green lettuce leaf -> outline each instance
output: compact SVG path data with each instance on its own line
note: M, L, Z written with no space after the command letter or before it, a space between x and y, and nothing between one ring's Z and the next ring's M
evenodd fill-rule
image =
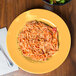
M50 4L53 4L53 0L50 0Z
M65 0L60 0L59 3L65 3L67 1Z

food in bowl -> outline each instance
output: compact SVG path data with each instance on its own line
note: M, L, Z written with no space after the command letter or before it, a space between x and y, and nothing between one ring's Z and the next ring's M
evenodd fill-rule
M44 22L34 20L34 21L27 22L26 24L20 33L19 32L18 39L18 43L23 55L26 57L28 57L32 59L32 60L39 61L45 61L49 58L54 54L55 54L56 51L58 51L58 43L59 45L58 38L58 32L56 27L52 27L47 25L48 24L42 23Z
M51 4L63 4L70 1L71 0L43 0Z

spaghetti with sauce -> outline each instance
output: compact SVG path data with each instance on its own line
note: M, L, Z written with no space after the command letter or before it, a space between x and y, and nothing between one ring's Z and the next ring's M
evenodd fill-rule
M18 36L18 43L23 55L26 57L28 57L32 59L32 60L41 61L45 61L49 58L54 54L55 54L56 51L58 51L58 35L57 28L55 27L48 26L44 23L40 21L31 21L27 23L24 27L21 32Z

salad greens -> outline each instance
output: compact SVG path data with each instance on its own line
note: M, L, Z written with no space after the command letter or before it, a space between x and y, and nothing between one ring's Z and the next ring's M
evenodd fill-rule
M70 0L49 0L50 4L56 4L54 3L64 4L66 2Z

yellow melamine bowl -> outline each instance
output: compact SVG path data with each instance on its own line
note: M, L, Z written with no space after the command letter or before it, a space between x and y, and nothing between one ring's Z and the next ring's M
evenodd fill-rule
M8 31L7 36L7 46L8 52L13 61L22 69L28 72L38 74L46 73L51 71L59 67L64 61L68 55L70 49L71 41L70 33L66 24L59 16L52 12L47 10L41 9L33 9L28 11L27 11L18 16L12 23ZM51 26L57 27L59 34L59 50L54 54L56 55L54 55L48 60L44 62L33 62L25 58L21 53L18 48L17 38L20 31L28 21L31 21L34 20L42 21L50 25Z

